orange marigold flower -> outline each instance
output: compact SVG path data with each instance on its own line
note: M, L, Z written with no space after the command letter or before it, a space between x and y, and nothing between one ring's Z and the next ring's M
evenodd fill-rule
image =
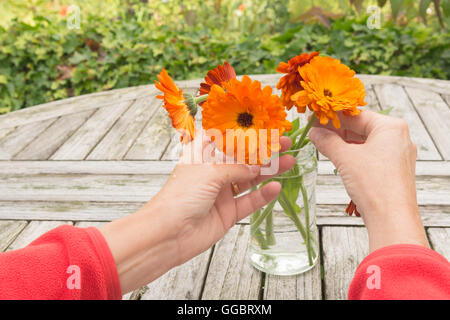
M315 114L322 125L326 125L330 119L336 128L340 128L340 123L337 112L342 111L345 116L356 115L362 111L356 107L367 105L364 101L365 93L364 85L359 79L355 77L355 72L339 61L330 57L316 57L307 64L299 68L299 73L302 78L301 85L304 89L295 94L290 98L300 107L304 107L308 106Z
M170 77L165 69L164 68L158 76L159 82L155 81L156 88L163 92L163 95L158 95L157 98L164 100L164 107L168 112L171 119L173 127L181 133L181 140L184 144L190 141L194 138L195 132L195 120L194 118L196 110L191 110L186 103L185 98L181 89L179 89Z
M224 83L232 79L236 78L236 74L234 68L226 61L223 66L219 65L214 69L208 72L205 78L205 83L201 83L199 95L204 95L210 93L211 87L215 84L223 87L223 83Z
M223 83L223 88L217 85L212 85L208 98L203 106L202 117L202 124L208 135L214 140L215 136L207 131L213 128L222 134L222 139L215 139L217 148L242 163L251 164L262 164L270 158L272 153L280 150L279 139L283 133L292 129L291 123L286 120L286 112L278 96L272 94L272 89L268 86L262 89L260 82L252 80L245 75L241 81L234 79ZM227 148L227 130L233 130L233 147ZM278 129L278 135L276 141L272 141L272 133L271 129ZM259 150L261 145L266 150ZM264 135L261 129L266 129ZM251 142L250 137L254 138Z
M286 73L287 75L283 76L279 81L276 88L282 91L281 99L283 103L289 111L295 104L295 102L291 100L291 96L299 91L303 89L300 83L302 79L298 71L299 67L301 67L308 63L315 57L319 55L319 52L313 52L309 53L303 53L289 60L288 63L281 62L276 70L281 73ZM303 106L297 106L298 112L302 113L306 111L306 108Z
M346 209L346 213L350 216L352 216L352 214L355 214L355 216L360 217L360 213L358 211L356 206L352 200L351 200L349 204Z

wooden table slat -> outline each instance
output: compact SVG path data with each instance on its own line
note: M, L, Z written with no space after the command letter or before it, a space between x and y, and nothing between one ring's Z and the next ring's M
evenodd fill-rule
M152 97L156 95L157 91L154 85L140 86L100 92L70 98L51 102L36 106L30 107L6 114L0 116L0 129L21 126L26 124L58 117L74 113L111 106L124 102L131 101L141 98L148 97Z
M124 159L131 160L159 160L166 149L172 137L176 131L172 128L171 121L166 110L161 107L158 107L155 115L146 126L126 155Z
M258 300L260 294L262 279L262 273L253 268L247 260L247 253L250 236L250 229L249 225L236 225L228 231L224 238L216 244L206 279L202 299L207 300L216 300L220 299L233 300Z
M442 255L448 260L450 261L450 228L427 228L427 232L429 240L430 243L433 249Z
M418 152L418 160L440 160L442 159L421 120L415 111L406 92L401 86L392 84L385 84L383 85L375 85L374 88L382 108L385 109L393 108L389 115L403 119L408 123L411 136L411 138L417 146Z
M155 103L157 98L153 97L151 98L145 98L137 100L132 105L118 120L107 134L92 151L87 158L87 160L119 160L123 158L130 148L144 127L154 114L157 109Z
M106 161L66 160L68 161L0 161L0 175L32 175L73 174L122 175L149 175L160 174L169 175L172 171L177 163L177 161L142 160ZM417 161L416 166L416 176L440 176L445 177L450 175L450 161ZM334 164L328 160L318 161L318 175L334 175Z
M324 269L325 291L325 299L330 300L343 300L347 299L348 290L350 283L359 264L369 253L367 232L365 228L349 227L322 227L322 234L323 261Z
M111 221L133 213L140 209L145 203L144 201L140 202L119 202L59 201L0 201L0 220L59 220L82 221ZM357 217L349 217L344 214L346 205L319 205L316 206L316 223L321 226L327 226L331 225L342 226L364 226L362 219ZM450 227L450 206L433 206L428 205L419 207L424 225L428 227ZM249 224L249 219L247 218L239 222L241 224Z
M17 128L6 136L0 141L0 160L10 160L30 143L38 136L55 121L58 119L54 118L53 119L49 119L24 125Z
M7 135L15 129L14 127L10 127L8 128L4 128L0 129L0 141Z
M82 112L60 117L54 122L31 143L24 149L14 157L14 160L46 160L92 115L94 111L92 110Z
M0 221L0 252L3 252L14 240L21 231L26 227L27 223L26 221L16 221L2 220L4 221Z
M174 268L159 278L147 285L140 297L141 300L174 300L178 299L187 300L200 300L203 284L208 268L211 253L211 249L209 249L196 257L180 266Z
M132 101L127 101L98 109L63 145L52 155L50 159L55 160L83 160L104 136L122 114L132 103Z
M414 105L418 113L425 124L429 133L432 137L434 142L445 160L450 160L450 109L438 93L415 88L405 88Z
M148 200L158 192L167 180L168 175L43 175L21 176L4 176L0 189L0 201L108 201L131 202L143 202ZM450 205L450 177L429 176L417 176L416 186L419 205ZM330 176L318 175L317 182L316 200L318 204L347 204L350 200L347 194L339 176L329 175Z

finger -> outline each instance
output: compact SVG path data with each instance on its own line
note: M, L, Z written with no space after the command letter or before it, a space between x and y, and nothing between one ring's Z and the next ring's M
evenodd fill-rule
M292 145L292 140L289 138L285 136L283 136L280 138L280 142L281 148L280 152L282 152L286 151L290 149Z
M336 132L329 130L325 128L320 128L316 127L311 129L309 136L311 140L318 150L321 153L332 161L336 166L337 157L344 152L348 152L349 146Z
M329 122L325 125L321 125L319 121L317 119L315 122L313 126L315 127L324 128L335 132L343 139L347 142L350 143L361 143L365 141L367 137L363 135L356 133L342 125L343 122L346 123L346 119L349 118L345 116L341 113L337 113L341 123L341 127L337 129L337 127L336 129L332 123L333 122Z
M257 186L261 183L265 181L275 177L290 170L294 166L295 162L295 158L291 155L284 155L279 158L279 167L278 172L272 175L259 175L252 180L250 181L244 181L238 184L239 189L242 193L252 188Z
M338 134L342 139L348 143L363 143L366 139L367 137L356 133L348 129L346 129L342 127L338 129L335 128L331 122L330 122L326 125L322 125L318 122L314 123L314 127L323 128L325 128L334 132Z
M238 187L241 193L253 187L266 180L276 176L291 169L295 163L295 159L289 155L284 155L279 158L279 168L277 173L273 175L261 176L260 173L260 166L253 165L249 166L244 165L240 164L230 165L216 165L220 171L225 170L230 170L227 172L227 176L224 183L233 182L238 184ZM292 143L291 139L287 137L283 137L280 139L281 149L282 151L287 150L291 147Z
M237 217L238 221L243 219L255 211L261 208L277 198L281 190L281 184L277 182L271 182L266 185L260 189L252 192L248 194L235 199L236 203L237 213Z
M373 112L369 110L363 110L359 115L353 116L345 116L341 113L338 114L341 123L341 127L348 130L352 131L357 134L364 137L368 137L370 133L371 133L378 123L382 122L386 116Z

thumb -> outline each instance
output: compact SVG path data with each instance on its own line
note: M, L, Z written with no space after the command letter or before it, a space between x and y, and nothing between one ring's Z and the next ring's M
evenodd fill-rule
M336 162L338 162L338 154L345 154L345 150L348 148L348 144L335 132L324 128L317 127L313 127L309 134L310 139L316 147L320 153L321 153L329 159L336 165Z

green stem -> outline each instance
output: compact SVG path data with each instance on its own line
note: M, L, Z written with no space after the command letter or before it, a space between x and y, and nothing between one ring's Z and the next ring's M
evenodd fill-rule
M258 210L252 214L250 218L251 228L251 233L253 237L258 243L261 249L265 250L269 248L267 244L264 236L259 228L254 226L256 225L254 224L255 220L257 220L260 215L261 211L262 210Z
M289 136L293 142L295 142L297 137L301 134L302 134L305 129L305 127L304 127L297 129L294 133L290 134L289 135Z
M275 240L274 232L273 217L273 210L271 210L266 219L266 226L265 230L266 236L266 240L268 245L274 245L276 241Z
M257 241L261 249L265 250L269 249L269 248L268 244L267 244L263 234L261 230L259 229L258 229L254 232L253 236Z
M254 216L255 214L252 215L253 221L251 218L251 228L252 232L253 232L259 228L259 227L267 216L271 213L276 202L276 200L275 200L270 203L267 206L262 213L263 214L258 214L255 218Z
M302 133L302 134L297 142L293 141L294 142L294 146L290 149L295 150L296 150L302 147L303 145L303 143L306 137L313 125L316 119L315 115L313 114L309 120Z
M305 224L307 229L306 232L306 238L305 240L307 248L309 264L312 265L313 263L311 251L312 249L310 235L310 224L309 209L309 205L308 196L303 180L303 176L300 176L300 189L301 191L304 204L305 220Z
M294 209L284 193L283 189L280 194L280 203L287 214L293 221L297 228L300 232L304 241L306 242L307 237L309 237L308 233L310 232L309 228L309 226L307 231L305 228L298 217ZM316 256L316 254L313 247L312 249L311 245L309 249L307 246L308 258L309 260L310 254L314 259Z
M289 201L285 194L284 190L283 189L280 193L280 204L283 208L286 213L293 221L297 228L300 232L304 240L306 238L306 234L305 229L301 222L298 218L297 214L291 203Z
M207 93L206 95L199 96L195 98L195 102L198 104L203 102L206 101L206 100L208 97Z

